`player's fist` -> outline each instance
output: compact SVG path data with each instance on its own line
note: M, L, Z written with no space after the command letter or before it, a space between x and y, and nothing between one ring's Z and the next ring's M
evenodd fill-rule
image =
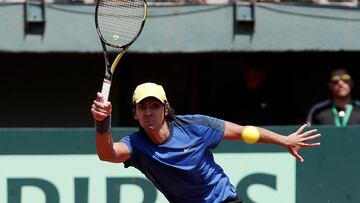
M110 116L111 116L112 107L111 102L108 101L104 102L104 97L102 93L98 92L97 94L97 98L94 100L92 105L91 112L95 120L100 121L102 121L106 118Z

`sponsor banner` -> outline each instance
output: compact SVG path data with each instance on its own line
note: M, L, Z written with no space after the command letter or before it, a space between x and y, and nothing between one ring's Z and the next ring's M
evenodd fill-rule
M153 187L151 183L135 168L124 169L123 164L117 164L100 161L96 155L1 155L0 160L1 164L0 183L0 190L3 195L0 196L0 203L28 203L41 202L64 203L96 203L105 202L109 203L128 202L150 202L163 203L168 202L164 196ZM244 199L249 199L254 202L262 203L271 202L284 202L288 203L295 202L295 190L296 164L293 158L286 153L270 153L216 153L215 158L218 164L222 166L234 185L241 194Z

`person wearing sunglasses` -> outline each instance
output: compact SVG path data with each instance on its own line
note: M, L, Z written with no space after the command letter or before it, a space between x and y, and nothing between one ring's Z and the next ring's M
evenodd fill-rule
M332 98L318 103L313 106L310 110L307 117L307 125L334 125L338 127L344 127L348 125L360 124L360 101L353 99L351 93L354 83L352 78L348 71L344 68L338 68L331 71L330 78L328 85Z

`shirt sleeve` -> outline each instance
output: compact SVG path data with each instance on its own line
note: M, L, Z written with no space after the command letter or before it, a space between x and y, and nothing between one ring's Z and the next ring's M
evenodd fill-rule
M132 159L134 151L132 146L131 144L132 142L131 135L129 135L124 137L119 141L124 143L128 146L130 153L130 159L129 159L124 162L122 163L124 163L124 167L127 168L130 166L133 166Z
M223 120L208 116L200 115L195 115L198 124L200 124L199 127L200 128L202 133L202 137L206 145L211 149L217 147L224 135L225 122Z

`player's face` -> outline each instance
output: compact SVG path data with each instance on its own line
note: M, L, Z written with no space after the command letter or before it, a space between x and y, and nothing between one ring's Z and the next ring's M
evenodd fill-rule
M165 120L165 107L163 103L161 103L158 99L151 97L149 97L144 99L139 103L135 105L135 119L137 119L142 127L143 128L148 132L149 131L159 131L162 126Z
M340 69L332 72L331 76L331 80L329 83L329 87L331 92L334 97L342 98L349 97L351 92L352 85L352 81L351 77L346 70Z

